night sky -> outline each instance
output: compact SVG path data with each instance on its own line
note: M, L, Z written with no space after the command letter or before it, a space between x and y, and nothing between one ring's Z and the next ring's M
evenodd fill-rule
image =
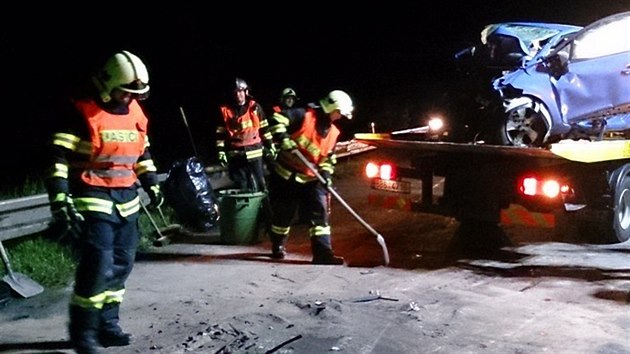
M218 106L232 89L236 76L249 82L251 94L267 109L276 103L281 89L289 85L298 92L302 103L314 101L333 89L344 89L355 99L355 119L342 125L348 137L356 131L367 131L370 121L377 121L382 130L409 127L409 119L429 108L453 79L452 56L456 51L477 40L484 24L506 21L556 22L584 25L610 14L630 10L630 0L468 1L444 1L431 4L419 1L409 4L383 3L352 8L339 2L296 2L282 6L259 5L238 7L234 4L208 3L199 8L155 8L148 11L130 8L127 4L110 5L97 11L73 10L74 15L51 16L40 8L37 15L27 12L5 13L0 38L0 62L3 66L1 93L5 126L0 134L2 147L6 157L1 179L0 192L29 176L40 176L46 159L41 150L55 125L52 109L75 80L86 75L96 64L117 50L126 49L140 56L149 67L151 95L144 103L149 117L154 156L162 173L166 172L173 161L195 154L178 107L185 110L199 157L208 162L212 161L215 125L219 118Z

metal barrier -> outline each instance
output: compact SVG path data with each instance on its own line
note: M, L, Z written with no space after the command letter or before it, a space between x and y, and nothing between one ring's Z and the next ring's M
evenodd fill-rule
M38 195L3 201L0 201L0 241L11 239L40 232L47 229L52 218L50 211L48 198L46 194Z
M32 196L0 201L0 241L3 241L33 234L44 231L48 228L52 218L50 211L48 198L46 194L40 194ZM211 181L211 184L214 189L223 189L231 184L226 169L218 166L211 166L206 168L206 172ZM374 147L352 141L338 143L336 150L336 154L341 158L371 150ZM143 202L148 202L148 196L140 187L139 191ZM167 178L166 172L158 175L160 183Z

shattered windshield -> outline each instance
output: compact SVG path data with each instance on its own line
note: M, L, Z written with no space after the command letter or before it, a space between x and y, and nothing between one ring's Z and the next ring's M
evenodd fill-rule
M506 23L488 25L481 33L481 39L482 43L487 44L489 35L497 35L512 36L519 39L522 52L533 56L542 46L546 40L558 34L560 31L554 28L542 27L529 24Z

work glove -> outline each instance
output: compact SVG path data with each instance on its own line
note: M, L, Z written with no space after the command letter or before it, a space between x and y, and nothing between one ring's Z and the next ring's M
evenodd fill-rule
M264 156L265 161L269 162L273 162L276 159L277 155L277 150L275 146L276 145L270 144L269 146L264 148Z
M225 151L219 151L218 156L218 160L220 164L222 167L226 167L228 164L227 156Z
M324 180L325 181L324 185L327 187L332 187L332 176L330 172L329 171L320 169L318 172Z
M283 138L280 145L280 149L284 151L291 151L297 149L298 147L295 141L287 137L285 138Z
M66 196L51 203L51 213L54 219L54 222L61 228L63 233L71 232L76 237L80 236L82 229L82 224L85 220L83 216L78 212L70 195L66 195Z
M161 191L160 186L156 184L149 187L150 188L146 191L149 196L150 200L150 202L149 207L155 209L161 207L164 202L164 197Z

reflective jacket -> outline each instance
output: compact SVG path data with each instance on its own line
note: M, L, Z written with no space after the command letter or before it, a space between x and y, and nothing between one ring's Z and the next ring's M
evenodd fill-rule
M76 105L77 109L86 119L90 135L90 159L81 166L81 178L87 185L105 187L130 187L138 180L134 170L135 164L144 151L146 145L147 119L135 99L129 106L129 113L125 116L114 115L103 110L92 101L78 101Z
M147 133L147 119L138 103L134 100L129 104L127 114L114 114L105 110L91 99L74 101L74 112L67 128L54 134L51 146L54 163L47 179L46 184L51 202L62 201L71 195L79 212L89 212L106 219L115 219L117 214L126 218L136 215L140 208L140 201L138 196L136 183L139 179L145 189L158 183L155 165L148 150L149 144Z
M335 125L330 124L324 135L317 127L317 118L315 109L309 109L305 110L294 110L294 112L304 112L301 126L290 135L290 139L296 143L299 150L306 158L310 162L318 168L332 174L335 161L334 150L340 131ZM289 151L281 150L278 156L275 171L285 179L293 178L298 182L302 183L311 181L315 179L314 173L294 154Z

